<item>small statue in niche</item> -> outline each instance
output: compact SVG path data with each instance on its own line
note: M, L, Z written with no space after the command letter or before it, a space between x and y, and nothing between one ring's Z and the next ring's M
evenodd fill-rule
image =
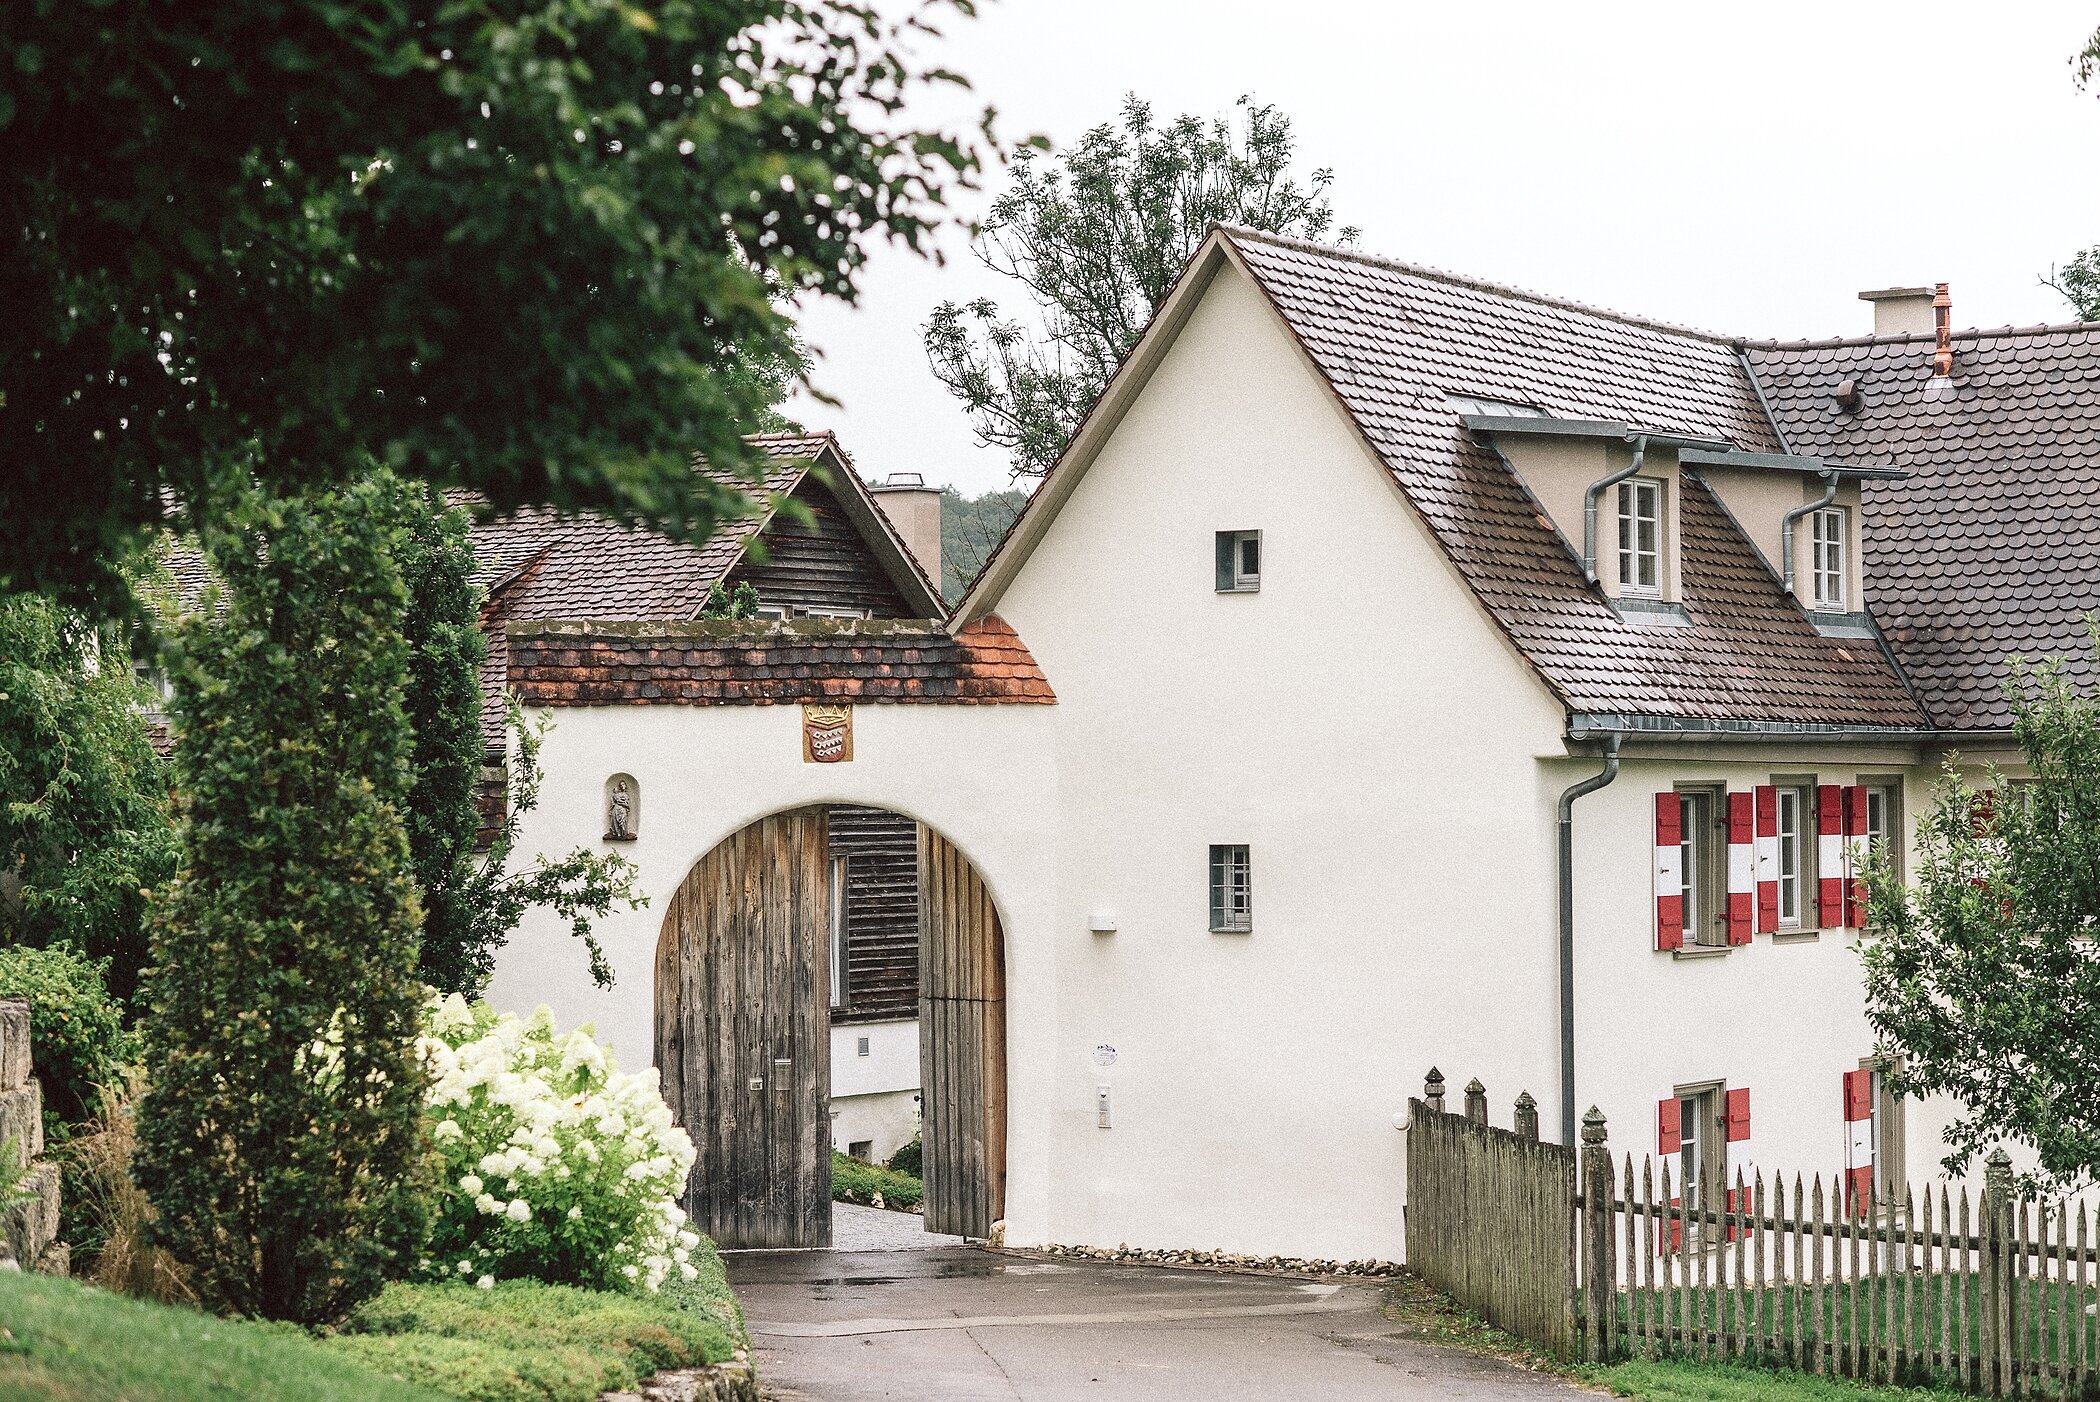
M623 778L615 781L608 803L607 840L631 840L634 835L630 828L632 804L627 781Z

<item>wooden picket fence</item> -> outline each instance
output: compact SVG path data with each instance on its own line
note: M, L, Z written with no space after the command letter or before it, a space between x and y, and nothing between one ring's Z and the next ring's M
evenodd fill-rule
M1520 1110L1513 1132L1486 1126L1484 1089L1467 1087L1480 1117L1444 1113L1438 1077L1410 1107L1408 1225L1410 1266L1491 1321L1570 1358L1680 1357L1738 1361L1887 1383L1938 1383L1983 1396L2100 1398L2100 1246L2083 1205L2041 1202L2016 1196L2003 1151L1991 1155L1981 1195L1941 1184L1888 1200L1864 1200L1844 1191L1845 1178L1749 1176L1708 1205L1679 1203L1670 1162L1612 1158L1601 1114L1586 1116L1565 1219L1543 1221L1538 1206L1502 1208L1485 1196L1458 1197L1453 1183L1471 1184L1460 1166L1498 1151L1484 1146L1536 1135L1536 1116ZM1510 1259L1509 1236L1543 1243L1557 1235L1567 1246L1566 1266L1541 1271L1531 1290L1566 1280L1565 1332L1537 1309L1511 1309L1526 1288L1483 1279L1491 1262ZM1559 1160L1500 1152L1497 1169L1509 1178L1531 1170L1541 1182L1504 1186L1501 1202L1558 1202ZM1415 1259L1417 1221L1430 1233L1428 1261Z

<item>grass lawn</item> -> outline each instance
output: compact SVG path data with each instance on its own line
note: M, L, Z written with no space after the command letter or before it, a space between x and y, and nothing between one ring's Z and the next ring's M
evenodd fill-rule
M61 1279L8 1271L0 1274L0 1397L21 1402L223 1402L227 1399L299 1399L303 1402L445 1402L442 1394L377 1373L290 1326L229 1321L193 1309L146 1304Z
M883 1206L895 1209L915 1209L923 1202L923 1184L919 1177L852 1158L834 1150L832 1179L834 1200L873 1206L876 1193L882 1194Z
M1791 1372L1776 1372L1731 1364L1633 1360L1607 1368L1578 1370L1579 1377L1610 1389L1615 1395L1650 1402L1937 1402L1962 1396L1952 1391L1893 1388L1871 1388L1844 1381Z
M602 1390L629 1388L653 1372L727 1360L744 1339L741 1314L710 1244L694 1253L698 1279L667 1284L656 1296L595 1292L523 1281L505 1282L488 1291L464 1284L392 1285L361 1308L325 1347L376 1372L418 1382L461 1402L592 1402Z

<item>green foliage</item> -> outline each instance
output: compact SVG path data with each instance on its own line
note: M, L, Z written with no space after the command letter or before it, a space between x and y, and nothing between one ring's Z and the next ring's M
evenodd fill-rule
M72 1128L88 1122L98 1101L100 1088L117 1084L138 1053L135 1042L104 982L105 964L85 958L68 945L42 949L27 947L0 948L0 997L30 999L31 1027L35 1074L43 1087L45 1135L53 1143L68 1138Z
M486 1290L460 1285L392 1285L357 1311L327 1347L381 1372L401 1376L467 1402L594 1402L602 1391L630 1388L655 1371L723 1361L732 1356L741 1332L732 1301L726 1313L719 1302L728 1296L718 1262L711 1258L712 1288L685 1295L636 1296L595 1292L534 1282L506 1282Z
M0 945L49 946L65 942L110 965L109 979L120 998L130 999L145 961L146 894L170 878L178 857L165 767L151 749L140 707L151 697L135 680L115 629L99 635L80 616L34 594L0 595Z
M2093 1181L2100 1167L2100 1012L2100 950L2092 936L2100 911L2100 699L2078 690L2060 662L2016 670L2014 734L2033 777L2015 786L1993 771L1986 801L1949 765L1934 806L1918 823L1911 882L1901 883L1883 854L1870 867L1871 918L1879 936L1864 945L1868 1015L1883 1047L1901 1057L1890 1073L1893 1087L1905 1095L1948 1095L1962 1108L1945 1133L1947 1169L1958 1173L1974 1155L2006 1139L2031 1146L2039 1159L2028 1185L2062 1189Z
M923 1184L918 1176L870 1164L834 1150L832 1178L833 1200L899 1209L917 1208L923 1200ZM880 1204L874 1203L878 1193L882 1200Z
M0 1272L0 1315L7 1332L0 1336L0 1396L54 1402L224 1402L228 1399L297 1399L301 1402L443 1402L443 1394L372 1371L291 1327L219 1318L192 1308L150 1304L70 1280L21 1272Z
M692 1254L701 1242L679 1205L695 1150L658 1092L656 1075L621 1075L588 1026L558 1036L544 1006L529 1020L452 996L429 1008L427 1053L433 1077L427 1111L440 1168L424 1273L438 1279L482 1282L529 1277L552 1283L656 1291L669 1278L693 1278Z
M756 617L759 601L756 589L749 581L741 581L733 592L725 590L719 580L710 589L703 603L700 615L703 619L743 621Z
M967 408L980 443L1007 450L1017 475L1047 472L1213 223L1224 222L1317 240L1331 228L1333 216L1325 196L1333 172L1321 168L1302 186L1290 174L1295 145L1288 116L1242 96L1245 131L1236 135L1229 121L1185 115L1155 127L1150 106L1131 94L1124 100L1121 127L1107 122L1085 134L1071 151L1048 162L1025 150L1015 157L1013 183L994 203L975 251L986 266L1023 284L1037 305L1043 334L1033 335L987 298L938 306L923 333L933 372ZM1346 227L1337 236L1346 244L1356 233Z
M508 770L505 814L465 891L464 902L471 923L460 947L460 974L465 987L454 991L477 993L488 982L495 956L530 908L547 907L569 923L573 935L585 945L593 982L602 989L613 986L614 974L593 931L593 923L621 904L642 909L649 901L636 885L640 870L616 853L596 853L581 847L558 859L538 854L530 867L512 872L510 859L525 815L536 808L541 776L536 756L554 721L544 713L533 726L525 725L521 708L514 695L507 698Z
M396 557L409 597L401 628L409 647L406 711L413 739L406 818L411 859L424 913L418 976L444 992L470 992L477 988L474 910L468 899L475 872L474 844L480 821L474 799L486 749L481 730L480 670L487 647L478 622L479 598L472 581L474 565L466 517L422 484L402 484L406 530Z
M921 1138L916 1136L900 1148L887 1160L886 1167L893 1171L917 1178L923 1178L923 1147Z
M152 1237L188 1267L200 1300L223 1311L316 1323L340 1317L413 1253L423 1231L422 1067L414 1051L422 994L413 977L420 919L401 813L408 787L410 738L402 707L408 649L399 632L406 592L393 560L403 528L396 491L370 479L334 492L255 503L244 529L205 538L227 590L223 608L181 625L176 666L177 789L187 863L156 915L144 1037L150 1085L141 1107L134 1173L158 1212Z
M373 456L410 477L475 486L500 508L533 501L650 524L691 540L748 505L731 482L689 470L694 450L724 472L759 469L741 434L763 423L799 360L788 299L853 296L869 243L882 238L923 249L949 188L978 169L977 138L912 126L904 101L950 76L918 66L905 47L941 11L972 15L975 0L942 0L893 24L870 3L787 0L530 0L505 6L234 0L209 6L32 4L0 6L0 216L13 252L0 268L0 463L0 584L113 607L126 593L116 562L162 526L170 501L195 529L211 528L255 477L278 494L354 479Z
M2052 266L2049 273L2041 279L2041 283L2062 295L2071 306L2074 314L2080 321L2100 321L2100 246L2080 251L2060 268Z
M944 596L951 605L961 600L1027 501L1027 493L1018 489L993 490L974 498L965 497L953 487L943 487L941 527Z

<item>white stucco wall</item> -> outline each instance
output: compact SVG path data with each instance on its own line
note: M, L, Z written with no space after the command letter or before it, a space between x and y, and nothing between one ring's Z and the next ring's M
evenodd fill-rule
M1552 1046L1551 830L1535 820L1545 796L1535 754L1558 743L1559 711L1496 632L1249 284L1224 271L998 606L1058 688L1060 878L1052 918L1061 992L1053 1071L1051 1240L1389 1258L1401 1252L1402 1139L1390 1122L1433 1056L1510 1087ZM1254 916L1251 934L1209 933L1206 862L1210 843L1250 844ZM1265 552L1259 594L1214 593L1214 531L1260 528ZM1112 1128L1097 1128L1096 1093L1110 1087ZM1115 934L1086 933L1095 913L1114 917ZM1114 1064L1097 1065L1095 1047L1114 1046Z
M648 909L618 912L597 926L618 981L610 991L592 987L583 950L552 912L533 911L498 961L488 995L497 1006L525 1010L545 1002L563 1024L591 1021L628 1068L652 1061L654 960L664 909L693 864L725 837L765 814L807 804L840 802L892 808L932 824L977 865L1002 915L1009 971L1008 1218L1040 1234L1047 1212L1048 1114L1058 972L1049 924L1056 882L1056 777L1050 727L1053 706L872 705L856 707L854 760L839 765L802 762L799 707L624 706L558 709L542 757L541 806L525 818L518 851L560 854L578 846L601 849L603 778L614 771L634 775L641 786L644 821L637 838L619 850L639 867Z

